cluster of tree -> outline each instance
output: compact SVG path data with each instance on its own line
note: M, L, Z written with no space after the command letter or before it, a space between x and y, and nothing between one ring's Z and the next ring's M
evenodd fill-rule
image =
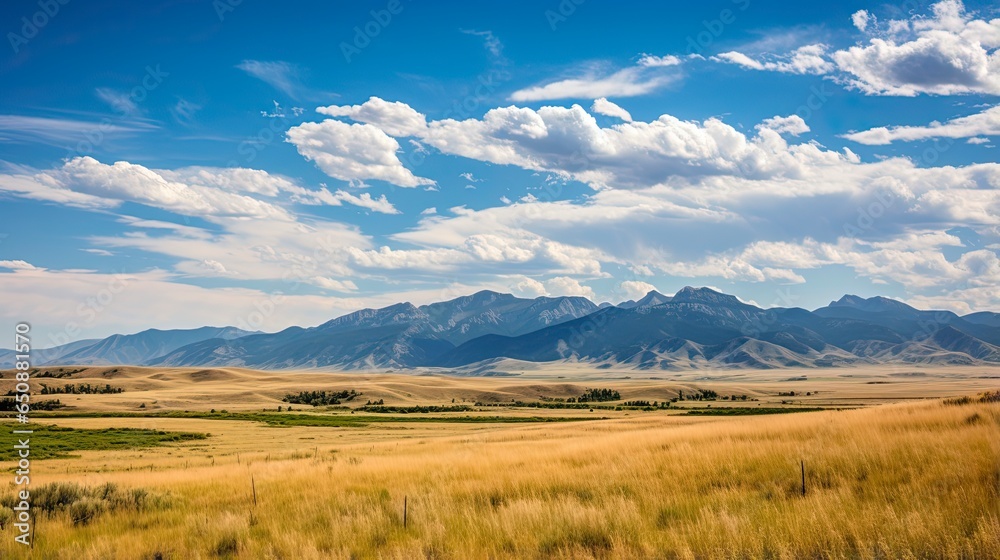
M571 398L566 401L569 402L577 402L581 403L594 402L604 402L620 400L622 395L616 390L605 388L600 389L588 388L583 395L576 399Z
M380 405L384 405L384 399L379 399L376 401L368 400L365 406ZM454 403L454 398L453 401Z
M44 378L62 378L71 376L74 374L79 373L85 371L86 368L81 368L70 371L65 371L61 369L55 372L48 370L42 371L36 375L33 375L33 377Z
M474 410L470 407L464 405L446 406L431 405L427 406L395 406L373 405L366 405L358 408L364 412L385 413L425 413L448 412L468 412Z
M685 395L684 391L680 390L675 401L682 401L687 400L696 401L717 400L719 396L716 391L705 389L696 389L696 392Z
M482 407L522 407L552 409L601 409L612 410L615 406L603 405L596 405L580 403L576 403L575 399L571 398L566 402L559 402L554 400L549 402L527 401L513 400L509 402L494 402L488 403L479 401L475 403L475 406Z
M57 398L56 400L32 401L29 405L31 410L36 411L46 411L55 410L59 408L63 408L65 405L60 402ZM17 411L18 402L14 399L8 399L4 398L0 400L0 412L10 412Z
M124 389L120 387L112 387L109 383L103 386L97 385L92 385L88 383L81 383L76 385L67 385L60 387L50 387L44 384L41 385L40 393L44 395L51 394L116 394L124 392Z
M647 408L651 409L660 408L666 408L670 406L670 403L665 401L661 402L655 401L651 402L644 400L635 400L631 401L625 401L622 406L628 407Z
M746 401L748 400L748 396L744 394L745 395L738 395L724 396L723 395L722 400L726 400L737 401L737 400Z
M341 404L342 400L350 401L362 394L353 390L333 391L303 391L296 394L287 394L283 399L284 402L295 404L302 404L314 406L333 405Z

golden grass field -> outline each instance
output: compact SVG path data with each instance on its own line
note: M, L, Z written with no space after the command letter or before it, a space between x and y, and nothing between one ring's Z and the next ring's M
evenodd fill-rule
M91 490L111 481L121 489L143 489L151 495L144 508L111 508L75 525L68 510L38 517L33 550L16 543L10 525L0 531L0 558L114 559L281 558L1000 558L1000 403L945 404L940 399L1000 388L1000 368L853 369L722 373L710 381L704 372L685 374L581 371L579 377L565 366L514 377L474 378L412 375L181 369L89 368L69 378L36 380L52 386L83 381L123 387L123 394L55 395L72 408L35 422L82 429L129 427L212 434L206 439L145 448L76 452L70 457L33 462L32 489L56 482L75 482ZM465 404L579 395L586 387L614 387L624 399L670 400L679 390L712 389L722 394L748 394L756 402L682 402L665 411L488 408L471 416L582 418L586 421L536 423L454 422L455 413L431 413L441 422L377 422L336 427L277 427L254 421L158 416L72 417L89 412L246 411L277 410L285 393L317 389L354 389L388 404ZM832 406L846 409L760 416L689 416L676 408L714 406ZM14 491L11 456L6 452L0 496ZM295 406L295 413L350 416L350 411ZM801 495L800 460L806 467L806 496ZM9 390L10 375L3 374L0 390ZM794 389L796 398L778 395Z

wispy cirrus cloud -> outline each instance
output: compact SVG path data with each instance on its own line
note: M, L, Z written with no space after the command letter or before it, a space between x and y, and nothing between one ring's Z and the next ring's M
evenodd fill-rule
M263 81L294 100L315 99L326 97L337 97L335 93L316 91L304 83L305 70L299 65L284 61L263 61L248 59L235 66L253 77Z
M126 120L111 122L105 121L14 115L0 115L0 142L35 142L62 148L80 141L88 133L92 134L99 130L106 136L124 136L153 131L159 128L156 124L138 120Z
M605 97L631 97L649 94L678 80L681 75L675 70L667 70L681 65L681 59L671 55L661 57L644 54L635 65L609 72L606 64L592 64L576 75L520 89L510 95L510 100L520 102L566 99L595 99Z

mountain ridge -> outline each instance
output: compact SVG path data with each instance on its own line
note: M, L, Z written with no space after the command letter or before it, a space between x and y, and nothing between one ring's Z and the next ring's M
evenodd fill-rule
M902 302L882 297L863 298L848 294L813 312L799 308L774 308L766 310L711 288L686 286L670 297L652 289L642 299L600 306L581 296L524 298L488 290L420 306L405 301L377 309L364 309L342 315L314 327L291 327L275 333L246 332L230 327L161 331L153 328L131 335L113 335L102 340L78 342L51 350L51 359L39 365L239 366L266 369L319 368L358 370L470 367L506 359L534 362L566 361L639 369L829 367L857 364L902 363L943 363L966 364L1000 363L1000 315L980 311L968 320L949 311L918 310ZM0 366L7 356L0 351Z

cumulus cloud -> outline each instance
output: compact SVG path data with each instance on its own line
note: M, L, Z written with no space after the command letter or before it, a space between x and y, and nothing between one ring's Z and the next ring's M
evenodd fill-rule
M797 115L793 115L785 117L777 116L766 119L757 126L758 129L763 128L769 129L780 134L786 133L794 136L798 136L802 134L810 131L810 129L803 119Z
M852 23L857 29L863 32L866 31L870 17L871 17L869 13L865 10L858 10L857 12L853 13L851 17Z
M426 121L426 126L411 128L422 143L443 153L501 165L514 165L528 170L549 172L589 184L595 188L639 188L708 176L783 177L802 177L808 170L855 160L857 156L850 152L836 153L811 143L789 145L776 130L762 126L752 138L715 117L702 122L680 120L670 115L663 115L650 122L626 122L607 128L599 126L593 116L577 104L569 107L546 106L536 110L514 106L491 109L480 119ZM343 141L311 142L305 150L318 161L348 159ZM370 100L351 112L376 131L385 113L366 109L365 105L385 106L386 102ZM805 123L788 116L779 127L783 134L806 130ZM309 130L323 125L340 131L351 125L336 120L299 125ZM345 169L358 168L359 164L345 161L330 170L346 177ZM305 139L293 128L296 143L305 147ZM387 151L393 151L396 140L386 137ZM407 106L394 108L395 112L416 113ZM309 139L320 135L309 133Z
M535 298L548 295L548 291L544 284L536 279L525 277L511 287L512 293L521 297L531 298Z
M909 19L891 20L885 25L879 25L875 17L866 10L857 11L851 17L852 25L866 34L867 42L828 53L828 46L821 44L806 45L786 54L767 54L752 56L738 50L721 53L711 59L755 70L765 70L796 74L827 74L848 87L870 95L911 96L922 94L950 95L961 94L1000 94L1000 18L989 20L976 18L966 10L961 0L945 0L932 5L930 15L912 14Z
M842 137L866 145L886 145L896 141L915 141L936 138L969 138L969 144L985 143L989 140L976 138L981 135L1000 135L1000 106L995 106L984 111L970 115L949 120L943 123L939 122L933 122L925 126L908 126L878 127L867 130L847 134Z
M930 17L915 15L910 19L895 22L887 37L872 37L867 45L854 46L831 55L839 70L848 76L844 79L848 85L870 95L914 96L920 94L949 95L975 93L1000 94L1000 54L996 51L1000 44L1000 19L986 20L972 18L960 0L946 0L932 5ZM860 21L854 17L855 26Z
M633 120L629 112L618 105L610 101L606 98L603 97L595 100L590 110L595 113L617 118L627 122L632 122Z
M562 296L581 296L592 300L596 298L595 292L591 287L581 284L578 280L568 277L555 277L545 282L545 287L549 295Z
M380 128L369 124L348 124L338 120L328 119L319 123L307 122L293 127L287 131L287 141L295 145L300 154L312 161L327 175L341 180L355 182L370 180L380 180L402 187L413 187L436 184L432 180L416 176L402 164L396 153L400 150L399 143ZM358 119L365 116L358 114Z
M406 104L399 102L388 102L374 96L361 105L319 107L315 110L322 114L335 117L347 117L355 121L373 124L389 135L397 137L418 136L427 126L426 118Z
M649 283L641 281L630 280L620 283L619 288L629 299L634 300L640 299L650 292L656 290L655 286Z

